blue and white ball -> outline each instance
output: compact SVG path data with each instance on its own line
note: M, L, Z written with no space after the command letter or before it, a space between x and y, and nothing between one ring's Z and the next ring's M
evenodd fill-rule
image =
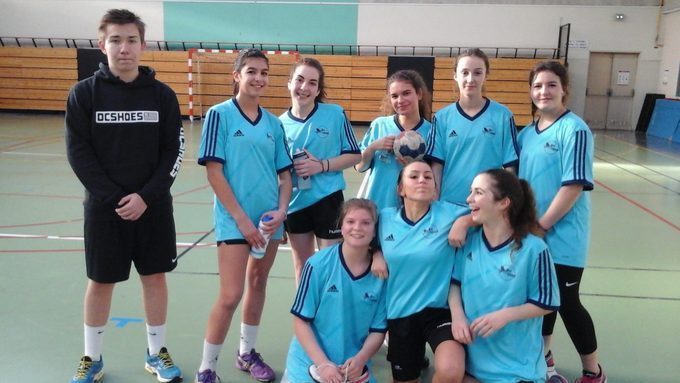
M401 159L405 162L408 163L418 160L422 160L426 151L426 145L425 141L421 135L414 131L402 131L394 141L393 150L396 158Z

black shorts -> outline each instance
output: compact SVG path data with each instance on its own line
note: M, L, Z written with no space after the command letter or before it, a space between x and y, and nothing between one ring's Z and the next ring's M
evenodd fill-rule
M123 281L129 278L130 269L133 262L137 271L140 275L149 275L173 270L177 265L176 234L172 206L161 211L147 211L136 221L126 221L113 214L86 214L84 224L84 233L87 277L94 281L102 283L113 283Z
M339 190L323 198L312 205L288 215L285 225L286 231L291 234L301 234L310 232L314 232L316 237L324 239L338 239L342 237L339 227L338 218L344 199L343 191Z
M451 317L449 308L425 308L424 310L406 317L388 320L389 341L387 359L391 364L393 379L400 381L407 381L419 379L425 355L425 342L429 344L434 353L438 345L445 341L454 340L451 329Z

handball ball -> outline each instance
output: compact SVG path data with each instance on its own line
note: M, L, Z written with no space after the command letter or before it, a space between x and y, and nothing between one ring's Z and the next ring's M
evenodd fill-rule
M426 150L426 144L422 136L418 133L414 131L402 131L394 141L393 150L396 157L403 160L407 163L422 159L424 157Z

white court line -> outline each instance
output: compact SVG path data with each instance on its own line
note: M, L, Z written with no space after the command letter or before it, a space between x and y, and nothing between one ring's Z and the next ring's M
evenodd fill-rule
M29 152L23 152L5 151L1 151L0 154L7 155L16 155L29 156L50 157L66 157L66 154L41 153Z
M46 235L24 234L0 233L0 238L28 239L44 239L55 240L74 241L78 241L82 242L84 240L82 236L64 236ZM188 247L192 246L199 247L216 247L215 243L200 242L196 244L188 242L178 242L175 244L179 247ZM279 250L291 251L290 246L279 246Z

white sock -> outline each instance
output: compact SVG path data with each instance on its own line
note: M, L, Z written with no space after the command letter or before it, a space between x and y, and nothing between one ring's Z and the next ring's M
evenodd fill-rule
M241 322L240 342L239 349L239 354L244 354L250 352L253 348L254 350L259 328L259 325L249 325Z
M157 326L152 326L148 324L146 326L147 332L147 336L149 352L149 355L153 355L158 354L161 348L165 346L165 342L166 326L165 324Z
M204 340L203 352L201 365L198 370L199 372L204 371L209 369L216 372L216 366L219 355L222 348L222 344L216 345L208 342Z
M88 356L94 361L100 360L102 351L103 339L104 334L105 326L97 326L95 327L84 324L84 355Z

